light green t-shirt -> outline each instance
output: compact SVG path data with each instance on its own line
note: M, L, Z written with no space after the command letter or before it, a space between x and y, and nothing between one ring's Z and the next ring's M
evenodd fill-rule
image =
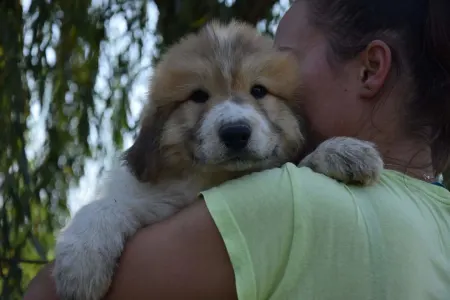
M238 295L240 300L268 299L368 300L450 300L450 192L443 188L408 177L394 171L384 171L380 183L371 187L348 186L305 168L298 168L291 163L279 168L250 175L227 183L202 193L212 216L224 240L234 268Z

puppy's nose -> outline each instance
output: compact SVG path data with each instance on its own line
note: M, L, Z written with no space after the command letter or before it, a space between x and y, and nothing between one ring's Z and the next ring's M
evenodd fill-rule
M250 127L247 123L243 122L235 122L237 123L226 124L220 127L219 134L220 138L227 148L234 151L239 151L246 147L250 138L252 132Z

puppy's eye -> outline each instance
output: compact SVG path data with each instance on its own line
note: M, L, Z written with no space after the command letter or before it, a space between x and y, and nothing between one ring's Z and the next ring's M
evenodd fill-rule
M197 103L204 103L208 101L210 97L210 96L206 91L199 89L198 90L194 90L190 96L189 99Z
M250 93L254 98L259 99L264 98L268 93L267 89L263 86L261 85L254 85L251 89Z

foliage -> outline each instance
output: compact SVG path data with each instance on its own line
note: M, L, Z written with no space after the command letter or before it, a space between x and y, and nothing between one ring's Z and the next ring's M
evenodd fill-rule
M84 174L87 161L92 159L103 163L111 150L124 148L124 136L135 131L136 121L132 116L129 98L139 77L149 69L152 56L156 57L181 36L199 27L212 18L227 20L234 17L256 24L263 19L262 30L266 30L277 21L277 8L272 9L277 0L237 0L231 4L214 0L156 0L152 2L140 0L36 0L32 1L0 0L0 107L3 115L0 121L2 150L0 156L0 299L20 299L27 284L43 263L51 259L55 233L64 223L68 215L68 190L76 185ZM149 7L157 7L159 14L155 32L151 27ZM119 17L126 26L120 35L110 28ZM157 37L156 52L152 52L149 42L153 35Z

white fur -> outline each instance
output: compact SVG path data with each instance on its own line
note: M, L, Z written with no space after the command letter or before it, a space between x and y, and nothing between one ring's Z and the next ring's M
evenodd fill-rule
M197 194L200 190L194 177L189 180L166 182L158 187L140 183L126 168L122 166L110 172L94 201L81 208L58 236L55 252L56 258L53 274L56 281L57 292L62 299L93 300L101 299L109 287L117 261L127 239L143 226L152 224L166 218L196 199Z
M371 185L377 181L383 169L384 164L382 159L374 144L369 142L347 137L335 137L324 142L317 147L316 150L307 156L300 162L299 166L306 166L319 173L321 173L342 182L354 184Z
M200 147L200 151L205 160L210 164L217 164L227 159L226 155L227 149L220 139L218 134L220 126L240 121L244 121L251 127L252 133L246 149L253 157L260 159L262 163L265 157L269 157L279 142L277 135L273 134L267 119L251 105L247 104L239 104L232 101L228 100L213 107L206 115L199 130L199 138L203 141ZM242 166L239 166L238 163L234 163L229 167L234 170L241 169L248 169L248 163L242 162Z
M124 166L111 171L97 195L97 200L81 208L57 239L55 264L53 272L58 293L62 300L99 300L107 291L111 283L117 260L120 256L126 240L142 227L165 219L192 202L203 187L199 185L200 180L192 173L192 177L177 181L165 182L156 186L140 183ZM383 161L374 146L370 143L351 138L336 138L324 142L311 154L304 159L300 164L341 181L349 183L371 184L377 180L383 168ZM238 109L234 106L225 106L212 115L218 117L220 111L226 112L230 109ZM249 109L246 113L254 114Z

